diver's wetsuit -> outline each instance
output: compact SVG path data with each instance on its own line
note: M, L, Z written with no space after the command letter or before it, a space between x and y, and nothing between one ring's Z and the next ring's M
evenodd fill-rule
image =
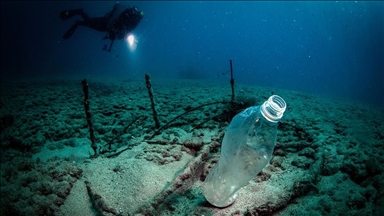
M68 10L63 11L60 13L60 17L62 20L66 20L76 15L80 15L84 20L77 20L67 32L63 36L64 40L70 38L73 34L78 26L85 26L96 30L102 32L106 32L107 34L103 39L111 39L111 44L108 50L105 48L104 50L110 51L114 40L117 39L124 39L125 35L134 30L143 17L143 12L138 11L136 7L128 8L120 4L115 4L112 10L104 16L100 17L90 18L82 9Z

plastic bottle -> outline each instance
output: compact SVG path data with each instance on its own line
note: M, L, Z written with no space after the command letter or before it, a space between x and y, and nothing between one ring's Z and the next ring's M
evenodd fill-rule
M273 95L260 106L253 106L246 109L233 118L225 134L222 144L221 153L219 161L206 177L204 184L204 195L208 202L217 207L225 207L231 205L235 200L238 194L238 190L246 184L249 180L253 178L267 165L271 158L276 141L277 129L277 122L281 119L286 108L286 102L279 96Z

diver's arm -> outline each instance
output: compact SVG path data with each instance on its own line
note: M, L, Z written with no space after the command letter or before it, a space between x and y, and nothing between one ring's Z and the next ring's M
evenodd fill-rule
M111 52L111 49L113 45L114 41L115 40L111 40L111 42L109 48L110 49L103 48L103 50L110 52Z

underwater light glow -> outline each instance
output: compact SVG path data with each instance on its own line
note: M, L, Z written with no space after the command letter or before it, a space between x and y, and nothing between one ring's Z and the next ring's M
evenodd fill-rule
M127 38L129 44L131 47L134 43L135 39L133 35L129 35Z
M126 38L127 43L129 48L131 51L135 51L135 50L137 46L137 42L138 42L133 34L129 34Z

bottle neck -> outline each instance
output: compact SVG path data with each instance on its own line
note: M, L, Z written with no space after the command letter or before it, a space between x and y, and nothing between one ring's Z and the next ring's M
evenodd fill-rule
M276 95L272 95L269 99L262 104L260 108L262 114L264 118L270 122L277 123L282 117L286 108L286 102L280 96Z

